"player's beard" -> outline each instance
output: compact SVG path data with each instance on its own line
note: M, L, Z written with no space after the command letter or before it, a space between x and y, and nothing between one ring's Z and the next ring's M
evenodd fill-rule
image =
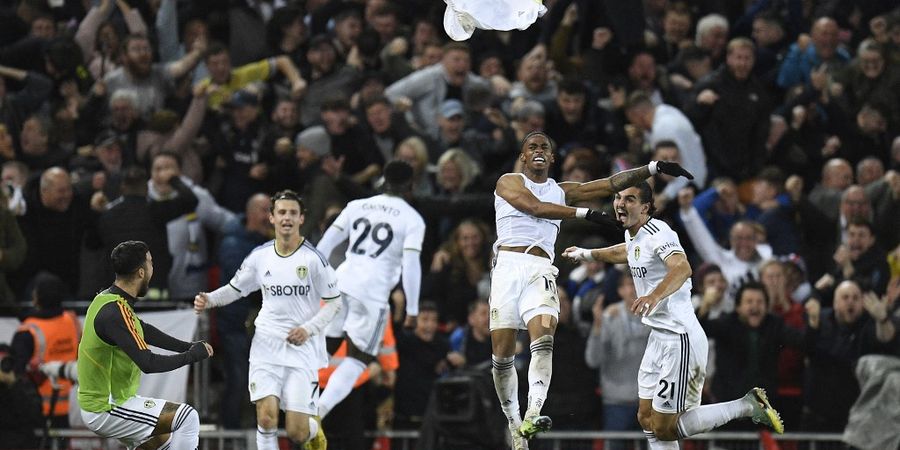
M138 298L145 296L148 292L149 290L149 279L144 279L141 285L137 295Z

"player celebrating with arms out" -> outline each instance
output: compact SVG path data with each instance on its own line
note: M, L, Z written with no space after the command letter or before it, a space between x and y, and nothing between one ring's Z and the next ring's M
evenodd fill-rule
M82 338L78 348L77 368L79 381L78 396L82 417L87 427L99 436L117 439L130 448L150 449L195 450L199 442L200 421L198 414L191 406L137 395L141 373L156 373L167 372L210 357L213 353L212 347L205 342L187 343L168 335L137 317L133 307L139 298L147 294L153 274L152 256L146 243L132 240L119 243L110 253L110 262L115 274L114 284L96 296L88 308L85 318ZM147 344L178 353L171 355L163 355L152 352Z
M255 332L250 350L249 387L251 401L257 405L257 449L274 450L278 449L277 432L279 406L285 413L285 428L290 439L308 449L317 450L326 448L325 435L317 419L318 369L326 366L327 360L323 330L341 309L341 303L335 273L325 257L298 232L304 221L304 205L297 193L286 189L273 195L270 221L275 227L277 238L256 248L247 256L229 284L209 293L200 293L195 297L194 308L198 313L206 308L224 306L258 289L263 289L262 307L255 321Z
M494 246L496 257L491 279L490 309L493 379L502 409L508 420L513 445L516 450L527 448L527 441L539 432L548 430L552 423L549 417L539 415L551 380L553 344L559 309L555 280L558 271L552 264L557 233L561 219L580 218L611 226L613 219L593 210L565 205L608 196L619 190L635 185L658 172L692 178L678 163L655 161L646 166L618 173L610 177L585 183L567 182L558 183L547 176L555 157L555 147L550 137L541 132L532 132L523 139L519 160L524 166L523 173L506 173L496 183L495 198L497 240ZM521 417L518 402L518 379L514 365L516 337L519 329L527 329L530 340L531 357L528 376L529 387L528 400L524 421Z
M632 313L641 315L643 324L652 328L638 374L639 396L638 419L647 437L651 450L675 450L679 448L678 440L714 429L736 419L746 417L783 433L783 425L779 415L770 405L764 390L756 387L740 399L728 402L699 406L706 370L708 346L707 338L696 317L691 302L691 268L677 235L664 221L651 218L655 210L652 189L648 183L643 182L636 186L625 189L615 195L614 205L616 217L625 228L625 243L599 249L566 248L563 255L577 261L594 260L617 264L628 263L638 296L629 306Z

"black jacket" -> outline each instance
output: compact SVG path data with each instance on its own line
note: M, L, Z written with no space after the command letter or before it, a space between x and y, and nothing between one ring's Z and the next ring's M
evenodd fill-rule
M98 220L98 231L108 256L117 244L127 240L141 240L148 244L153 260L155 275L151 278L150 286L162 289L167 285L167 275L172 265L172 257L169 252L166 226L168 222L192 211L197 207L198 200L191 190L177 176L170 181L179 194L170 200L152 201L145 196L137 195L124 195L112 202ZM95 290L99 291L105 286L98 286Z
M768 135L770 116L772 110L765 87L752 75L746 81L739 81L728 71L727 66L723 66L697 83L693 96L685 107L685 113L690 119L701 136L706 154L714 176L728 176L739 182L751 177L761 169L767 155L765 144ZM720 98L710 106L696 103L696 96L705 89L712 89Z
M740 320L736 311L713 319L701 319L701 324L709 337L716 340L716 371L712 383L712 391L718 401L729 400L741 397L754 387L761 387L772 393L777 392L779 355L785 346L802 347L803 341L803 332L787 326L781 318L768 313L758 328L752 328Z

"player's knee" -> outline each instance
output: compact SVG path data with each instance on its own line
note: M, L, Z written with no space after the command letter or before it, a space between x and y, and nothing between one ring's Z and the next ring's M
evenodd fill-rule
M652 420L652 429L657 439L661 441L674 441L678 440L678 436L676 426L674 422L667 420L663 420Z
M286 426L286 432L289 439L295 443L299 444L303 444L309 439L310 431L308 428L303 426L299 424L294 424Z
M277 416L273 416L268 414L262 414L258 412L257 417L257 424L260 428L268 430L277 428L278 422Z

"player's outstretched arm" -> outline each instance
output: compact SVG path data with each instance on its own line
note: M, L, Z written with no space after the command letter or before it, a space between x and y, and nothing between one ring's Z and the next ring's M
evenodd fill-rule
M239 299L244 295L230 283L219 288L212 292L208 293L201 292L196 295L194 301L194 310L198 314L204 310L209 308L225 306Z
M625 244L621 243L613 246L603 248L591 249L580 248L576 246L570 247L563 251L562 256L569 258L577 262L586 261L600 261L613 264L622 264L627 263L627 249Z
M566 193L566 203L569 204L612 196L617 192L636 185L653 175L660 173L676 176L683 176L689 179L694 179L692 175L677 163L664 161L653 161L649 164L638 168L622 171L608 177L584 183L564 182L559 184Z
M576 208L543 201L539 200L525 185L523 177L517 174L507 174L500 177L496 186L496 193L516 209L531 216L547 219L558 220L562 219L575 218L577 212Z
M588 208L578 208L542 201L535 197L532 192L525 187L524 180L521 176L514 174L506 174L497 181L496 194L503 198L518 210L535 217L556 220L575 218L582 218L603 225L610 225L610 218L599 212Z
M96 317L94 324L97 334L101 339L118 347L124 351L144 373L152 373L167 372L192 363L212 356L212 348L203 341L192 344L187 351L171 355L164 355L153 353L144 339L133 326L133 312L114 301L101 308Z

